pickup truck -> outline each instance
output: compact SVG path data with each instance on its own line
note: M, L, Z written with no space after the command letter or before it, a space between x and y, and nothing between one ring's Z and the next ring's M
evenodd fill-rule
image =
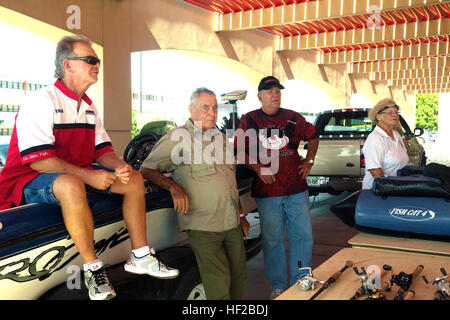
M361 189L363 179L365 172L365 161L361 150L368 135L372 131L374 126L368 117L368 109L354 108L348 109L325 110L317 115L314 124L320 135L320 142L315 161L307 180L309 190L312 195L322 192L326 192L337 195L343 191L355 191ZM416 128L413 133L402 116L400 116L401 126L398 130L408 151L409 159L409 165L423 166L427 163L423 146L415 138L423 134L424 130L420 128ZM307 149L307 144L299 145L299 154L304 157Z

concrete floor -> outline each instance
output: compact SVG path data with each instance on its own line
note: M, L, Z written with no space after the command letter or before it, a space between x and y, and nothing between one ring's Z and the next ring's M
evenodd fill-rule
M323 263L340 250L345 247L350 247L347 242L351 238L358 233L358 231L346 225L333 214L329 209L331 205L346 197L349 193L344 193L338 196L334 196L326 194L321 194L315 198L310 196L311 213L312 225L314 240L312 259L312 266L313 270ZM246 300L267 300L270 292L270 284L265 275L264 268L263 252L261 251L258 255L251 259L247 264L248 278ZM288 242L286 237L285 244L286 250L288 253Z

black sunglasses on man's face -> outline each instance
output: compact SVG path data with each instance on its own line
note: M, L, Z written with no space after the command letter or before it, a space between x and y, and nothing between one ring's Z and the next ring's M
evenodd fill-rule
M101 60L95 57L91 56L86 56L82 57L70 57L66 59L71 60L81 60L91 65L96 65L97 63L101 63Z

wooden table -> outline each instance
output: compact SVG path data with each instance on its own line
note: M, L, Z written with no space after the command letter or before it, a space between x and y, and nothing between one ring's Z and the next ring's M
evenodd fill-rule
M374 249L350 248L344 248L337 253L313 271L314 278L325 281L344 266L347 260L351 260L356 267L360 270L362 265L370 274L370 270L383 270L383 265L388 263L392 268L393 274L398 274L402 271L408 274L412 274L418 265L423 265L424 269L416 281L412 283L411 289L415 291L415 295L412 300L432 300L437 289L435 285L427 285L420 276L425 275L430 282L434 279L442 276L439 268L443 267L450 273L450 257L429 254L427 255L404 252L399 252ZM332 285L318 296L315 300L349 300L361 285L361 280L350 267L341 276L336 283ZM276 299L279 300L308 300L322 286L316 283L315 291L302 291L297 284L292 286ZM399 287L394 284L390 292L385 293L387 299L392 299L397 291ZM382 271L381 281L389 281L391 275ZM362 301L365 297L360 298Z
M349 240L348 243L355 248L367 248L407 252L421 254L445 256L450 257L450 242L425 240L419 239L400 237L387 236L372 234L361 232Z

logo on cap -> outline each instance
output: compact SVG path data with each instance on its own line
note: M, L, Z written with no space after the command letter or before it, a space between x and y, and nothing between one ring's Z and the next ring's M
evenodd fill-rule
M260 82L258 87L258 91L264 90L268 90L275 86L276 86L281 89L284 89L284 86L281 85L278 79L272 76L270 76L263 78Z

